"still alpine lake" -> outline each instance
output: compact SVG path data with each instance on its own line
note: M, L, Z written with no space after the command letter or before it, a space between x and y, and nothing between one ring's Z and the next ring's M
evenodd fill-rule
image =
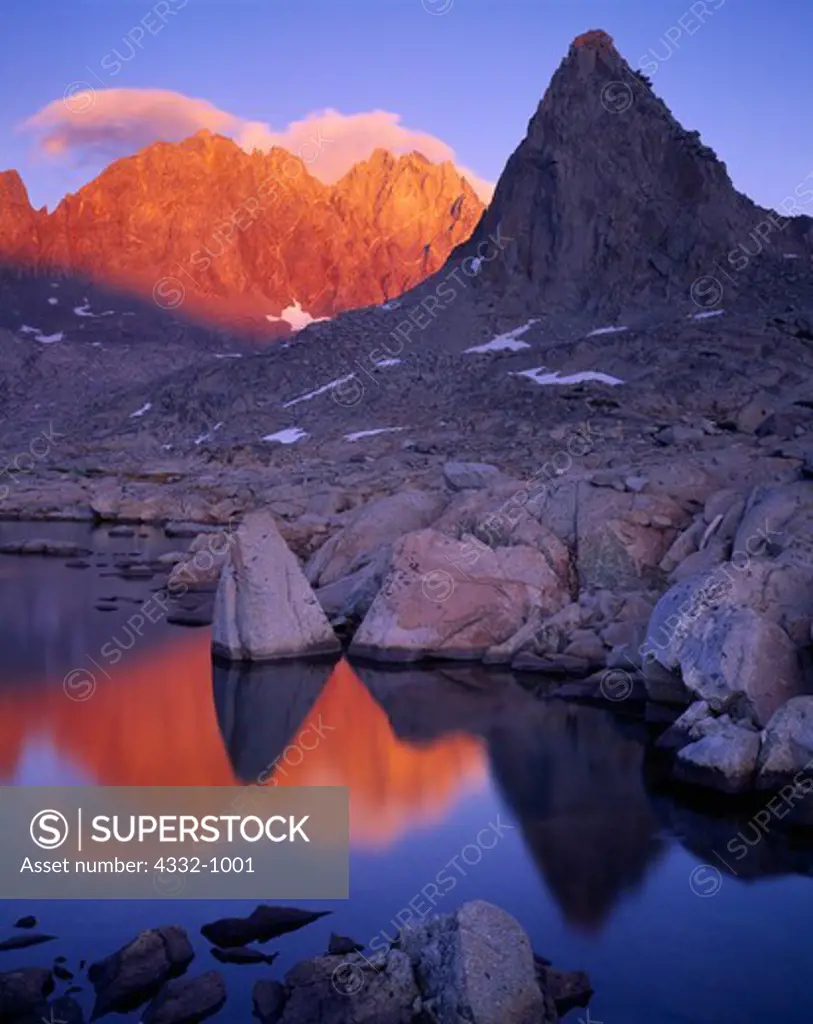
M324 953L331 930L366 944L424 908L426 887L444 873L433 903L440 914L472 898L489 900L513 914L527 930L535 950L561 968L587 970L596 993L588 1009L573 1009L566 1020L613 1024L706 1024L810 1020L813 948L806 929L813 917L813 838L776 827L755 840L747 812L728 809L722 799L697 802L665 786L651 767L655 727L622 705L614 710L536 698L509 673L457 664L393 672L361 665L292 664L245 671L212 668L209 629L183 629L158 618L134 634L126 622L157 584L147 579L122 579L111 570L118 556L148 551L152 556L179 546L156 531L125 540L80 524L0 524L0 543L35 537L76 540L94 550L83 569L56 558L0 556L0 781L4 785L236 785L269 776L276 784L348 786L351 816L351 898L299 905L334 913L267 946L281 954L272 966L218 966L198 929L216 917L247 914L255 904L235 901L4 901L0 906L0 940L12 934L15 919L31 913L57 941L0 955L0 971L51 963L63 954L84 990L78 997L89 1015L93 993L77 965L115 951L143 928L177 923L187 928L197 953L191 972L220 968L230 995L216 1022L244 1024L251 1020L251 987L259 977L281 978L293 962ZM319 740L305 752L295 742L305 729ZM746 853L731 857L729 842L740 833ZM97 610L101 598L118 597L113 611Z

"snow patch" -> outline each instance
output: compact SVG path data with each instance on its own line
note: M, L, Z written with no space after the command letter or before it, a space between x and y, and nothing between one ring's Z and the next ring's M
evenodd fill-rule
M503 351L518 351L530 347L528 343L520 341L517 339L539 321L532 319L524 325L498 336L486 343L466 349L464 353L483 353Z
M559 375L561 371L547 372L545 367L539 367L529 370L516 372L514 375L526 377L541 385L568 385L592 382L598 382L614 386L625 382L620 379L601 372L591 371L583 371L563 376Z
M312 324L330 319L326 317L313 318L307 311L303 310L298 300L295 299L293 304L283 309L280 316L275 316L271 314L266 314L266 319L272 322L286 322L295 333Z
M82 305L75 307L73 311L75 315L80 317L95 318L112 315L115 315L115 311L111 310L104 311L98 314L93 313L90 309L90 304L86 296Z
M239 353L214 353L214 358L218 359L241 358L243 354Z
M380 307L382 310L389 311L396 309L400 307L402 303L397 300L392 300L382 304Z
M222 422L218 422L211 430L203 433L197 438L194 440L194 444L199 445L212 438L212 436L223 424Z
M391 427L389 428L381 428L369 430L365 430L345 435L345 440L352 442L363 438L391 432L400 432L407 428L401 427Z
M57 283L51 282L50 285L51 288L59 288L59 284Z
M721 309L716 309L695 314L691 314L690 318L697 320L707 319L708 318L718 316L724 314L725 310Z
M263 441L276 442L283 444L290 444L294 443L300 439L307 436L306 432L300 428L295 427L284 429L272 434L267 435L262 438Z
M386 358L376 362L374 366L384 368L400 364L402 360L398 358Z
M58 304L58 298L54 297L49 297L47 300L48 304L54 306Z
M471 267L474 274L476 275L479 271L484 261L482 257L476 257L471 259Z
M799 254L793 253L786 253L782 255L786 259L796 259L800 258Z
M587 337L623 332L628 330L628 327L624 326L610 326L596 329L588 333Z
M333 381L311 392L296 398L288 402L283 404L282 408L289 408L301 402L308 401L341 385L353 379L356 374L350 374Z
M64 332L57 332L51 335L44 335L40 328L30 326L23 323L19 329L19 333L33 335L34 340L43 344L51 344L63 340L64 336Z
M151 402L147 402L144 406L134 412L130 416L130 418L135 418L143 416L147 412L151 409Z

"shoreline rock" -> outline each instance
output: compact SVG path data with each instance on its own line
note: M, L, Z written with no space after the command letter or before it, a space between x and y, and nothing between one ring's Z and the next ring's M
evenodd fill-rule
M341 645L296 560L283 539L270 512L259 512L248 516L234 535L227 560L222 570L216 594L211 646L215 655L226 660L255 662L338 653Z
M258 540L255 552L265 566L241 616L249 635L239 636L233 557L241 531L205 523L218 515L197 513L200 495L183 503L176 493L177 482L117 484L132 497L138 487L152 501L174 506L165 521L186 535L199 530L187 551L116 571L169 574L170 622L204 627L211 620L211 590L218 590L213 649L217 659L274 659L340 652L339 630L353 656L396 664L441 658L510 666L528 679L556 676L567 681L558 693L608 701L620 710L639 699L642 679L650 703L680 709L705 699L711 721L728 712L734 725L761 730L788 701L813 691L813 541L813 484L799 461L738 449L706 460L700 452L639 467L636 457L625 467L595 468L591 445L583 463L537 486L485 462L441 459L393 495L350 478L343 489L316 478L310 487L277 475L265 491L247 488L238 501L219 500L209 508L261 507L246 520L274 522L274 541ZM297 616L269 615L279 578L275 560L280 557L308 614L302 633ZM287 639L268 631L272 618L286 623ZM718 736L717 748L737 735L727 729ZM598 444L599 432L590 427L591 444ZM96 483L95 492L114 485Z

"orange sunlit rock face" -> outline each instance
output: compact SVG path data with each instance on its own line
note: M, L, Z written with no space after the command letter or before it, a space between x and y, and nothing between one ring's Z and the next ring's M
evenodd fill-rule
M18 173L0 171L0 261L11 266L64 270L153 300L156 283L170 279L185 289L184 313L241 325L245 317L263 322L296 302L313 317L329 317L344 310L380 303L414 286L443 265L453 248L469 238L483 212L483 203L450 161L435 165L416 152L399 156L378 149L332 186L314 178L303 161L282 148L247 153L231 140L205 130L179 143L160 142L110 165L96 179L63 199L52 213L33 210Z
M95 692L84 702L71 701L59 685L29 682L25 691L0 693L0 770L6 778L13 773L27 738L46 738L61 756L84 769L98 784L119 786L196 785L238 785L223 742L212 697L209 633L183 638L110 670L111 679L99 678ZM351 835L357 845L382 847L412 828L437 821L461 794L479 785L486 775L486 757L480 741L467 736L447 736L423 747L405 743L395 736L386 715L345 661L336 666L298 733L320 720L329 725L322 740L299 760L299 756L281 760L268 782L282 785L347 785L351 792Z

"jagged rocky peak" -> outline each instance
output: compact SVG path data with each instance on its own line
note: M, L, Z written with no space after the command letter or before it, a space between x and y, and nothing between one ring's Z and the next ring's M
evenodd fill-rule
M0 171L0 258L5 257L11 262L31 259L37 251L39 243L39 228L45 211L35 211L31 206L26 188L18 172L14 170Z
M117 160L75 194L66 196L51 215L32 210L23 183L16 172L0 173L0 263L41 272L60 269L152 297L155 284L170 275L184 281L186 311L241 322L247 317L267 328L266 318L297 304L315 318L357 307L378 304L416 285L442 265L452 248L471 235L484 206L462 175L449 163L434 164L417 152L397 156L379 149L333 184L322 182L303 158L279 147L247 153L230 138L204 130L180 142L157 142L135 154Z
M606 32L600 29L594 29L586 32L576 37L571 44L571 51L583 49L617 53L615 49L613 38Z
M691 286L698 277L713 273L713 267L747 236L767 213L735 190L724 163L700 141L699 133L684 130L644 78L630 67L606 32L594 29L574 39L530 122L525 139L509 159L482 222L462 253L469 253L496 231L514 240L490 269L489 280L498 292L521 292L529 303L564 310L604 309L608 311L689 300ZM803 238L811 221L799 217L782 241Z

